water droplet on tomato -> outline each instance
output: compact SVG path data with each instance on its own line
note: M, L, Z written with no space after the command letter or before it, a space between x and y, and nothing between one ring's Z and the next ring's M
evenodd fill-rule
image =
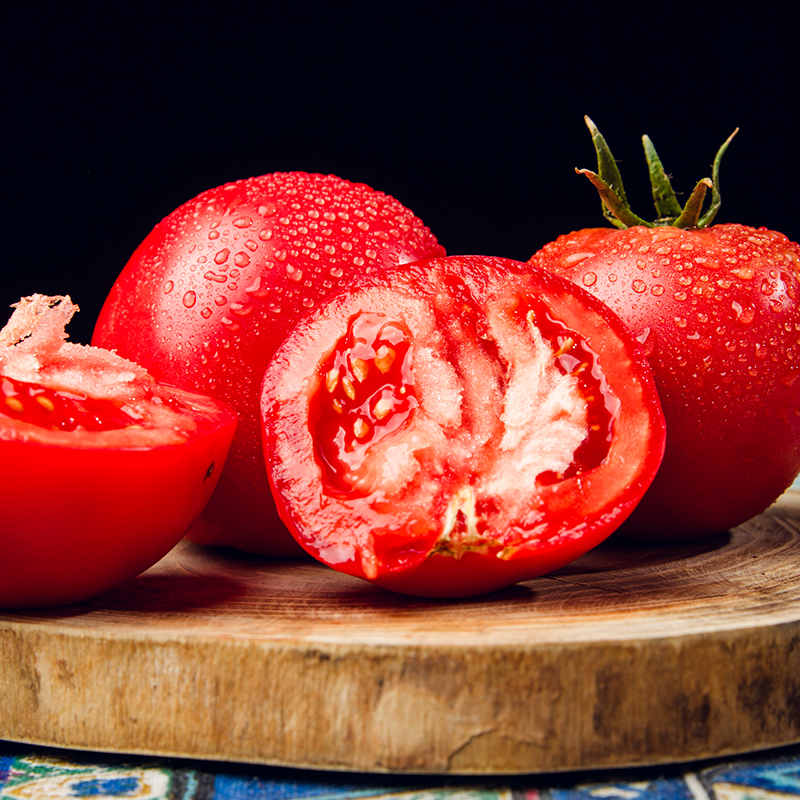
M234 263L239 267L245 267L249 265L251 259L248 253L244 252L237 252L234 257Z
M244 229L250 227L252 224L252 220L249 216L244 216L238 218L233 221L233 226L239 229Z
M205 307L200 311L201 315L204 319L208 319L212 315L212 311L209 307Z
M224 248L215 254L214 261L218 266L226 262L230 254L230 250L228 248Z
M174 282L170 280L165 283L163 288L164 294L168 294L172 291L174 287Z
M226 304L227 303L227 299L224 295L219 295L215 297L214 301L217 306L221 306Z
M276 204L270 201L268 201L258 207L258 212L260 216L264 217L268 217L272 216L277 212L277 208Z
M644 281L640 280L641 279L637 279L633 281L632 286L633 291L637 293L642 293L646 291L647 287Z
M583 275L582 280L583 285L587 286L592 286L596 283L597 279L597 274L594 272L588 272Z
M186 308L191 308L195 305L196 301L196 293L190 290L186 292L183 296L182 300L183 304Z
M665 289L664 285L656 284L651 288L651 294L654 296L660 296L664 294Z

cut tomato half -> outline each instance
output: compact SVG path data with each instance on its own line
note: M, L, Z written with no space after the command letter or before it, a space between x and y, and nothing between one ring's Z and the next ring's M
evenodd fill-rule
M665 425L649 368L637 342L608 307L565 280L503 258L450 257L413 264L365 280L334 297L301 321L273 357L262 384L265 460L279 511L290 532L307 552L334 568L402 593L440 597L482 594L562 567L609 536L632 510L656 474L664 449Z
M0 607L28 607L61 605L86 599L142 572L166 554L182 537L210 497L224 463L236 424L235 414L225 405L204 396L158 384L140 367L105 350L65 342L64 327L76 309L68 297L33 296L22 300L7 326L0 333L0 575Z

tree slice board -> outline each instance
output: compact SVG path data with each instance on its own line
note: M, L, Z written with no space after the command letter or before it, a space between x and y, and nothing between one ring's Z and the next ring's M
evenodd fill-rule
M558 572L485 597L456 601L428 601L391 594L307 560L271 560L184 543L142 576L90 601L57 610L0 613L0 739L71 748L366 772L508 774L653 764L740 753L800 741L800 492L790 491L770 510L730 532L699 543L668 547L635 547L612 540Z

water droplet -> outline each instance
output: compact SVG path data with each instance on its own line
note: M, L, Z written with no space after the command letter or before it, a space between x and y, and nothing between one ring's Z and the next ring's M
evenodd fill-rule
M369 229L369 224L365 221L358 221L357 226L360 230L364 231L368 231Z
M587 286L591 286L595 284L597 280L597 274L593 272L588 272L583 275L582 280L583 285Z
M373 260L377 258L377 253L375 250L371 249L367 249L365 253L366 257L370 259L371 260Z
M687 293L682 291L678 291L680 292L677 292L673 295L674 299L681 302L686 300L687 298Z
M245 267L249 265L251 259L248 253L240 251L235 254L234 259L234 263L239 267Z
M209 307L205 307L200 311L201 315L204 319L208 319L212 315L212 311Z
M245 247L252 252L254 252L258 249L258 243L251 239L249 239L244 242Z
M223 283L227 280L226 276L212 271L208 271L202 276L207 280L219 283Z
M271 239L273 235L273 231L269 228L265 228L260 231L258 235L260 240L265 241Z
M186 292L183 296L182 300L183 304L186 308L191 308L195 305L196 301L196 293L190 290Z
M208 239L213 240L214 240L218 239L220 235L218 230L211 230L208 234Z
M644 281L638 279L633 281L632 286L633 291L637 293L642 293L646 291L647 287Z
M280 262L284 262L287 257L287 252L284 250L276 250L273 256L276 261Z
M674 323L677 327L681 328L685 328L688 324L686 319L681 317L675 317L674 319Z
M214 258L214 262L218 265L222 264L226 262L230 254L230 250L228 248L224 248L215 254Z
M363 266L364 262L364 259L360 257L357 256L353 258L353 263L357 266Z
M340 278L343 274L343 269L339 267L332 267L330 270L330 275L335 278Z
M302 305L307 308L310 308L314 306L314 301L312 298L304 297L302 301Z
M258 208L258 212L260 216L264 217L268 217L272 216L277 212L277 208L276 204L270 201L267 201Z
M734 300L732 303L732 308L734 312L736 321L742 324L751 324L755 316L755 309L751 306L742 306L739 302Z
M217 306L221 306L226 304L227 303L227 299L224 295L219 295L214 298L214 301Z
M174 286L174 282L170 280L165 283L163 288L164 294L168 294L173 290Z
M287 265L287 275L292 281L299 282L302 280L303 274L302 270L296 268L291 265Z
M651 289L651 294L654 296L662 296L665 290L665 287L659 284L655 284Z
M336 250L335 246L329 244L324 246L324 252L328 255L334 255L336 251Z

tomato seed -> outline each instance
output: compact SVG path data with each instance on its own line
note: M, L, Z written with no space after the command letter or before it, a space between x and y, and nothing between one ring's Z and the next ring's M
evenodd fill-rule
M349 377L345 376L342 380L342 385L345 393L350 400L355 400L356 396L355 386L352 381Z
M381 345L376 352L376 357L374 360L375 365L381 373L386 374L391 367L396 357L396 352L391 348L385 345Z
M360 418L358 418L354 424L353 429L354 435L359 439L364 439L369 433L369 426L367 422Z
M338 368L333 368L328 371L326 375L326 388L329 393L333 393L336 388L338 384L339 378L339 373Z
M10 410L16 413L20 413L25 409L21 401L14 397L6 397L5 400L6 405L8 406Z
M55 408L54 404L51 399L45 396L40 395L35 398L37 403L47 412L53 412Z
M369 371L369 367L366 361L361 358L355 358L351 363L351 368L355 376L360 383L362 383L366 380Z

